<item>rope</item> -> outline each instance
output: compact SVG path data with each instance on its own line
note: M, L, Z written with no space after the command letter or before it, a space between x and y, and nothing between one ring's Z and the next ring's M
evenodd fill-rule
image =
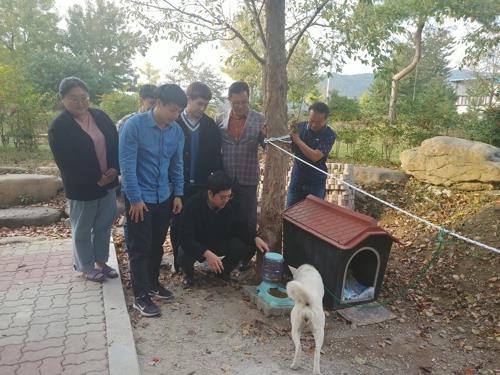
M266 143L271 143L277 141L283 142L284 143L288 143L288 144L292 143L290 135L286 135L278 137L273 137L267 138L263 141Z
M335 176L309 163L274 143L276 141L283 141L286 136L282 137L267 138L263 141L267 143L271 145L312 168L330 177L354 190L371 198L383 204L416 220L423 223L432 228L469 243L496 253L500 255L500 249L484 244L480 242L461 235L450 230L435 224L410 212L403 209L389 202L383 200L351 184L339 179Z

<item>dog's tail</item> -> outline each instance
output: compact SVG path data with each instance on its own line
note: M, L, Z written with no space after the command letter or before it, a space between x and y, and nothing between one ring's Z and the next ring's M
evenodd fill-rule
M311 305L310 304L310 296L299 281L294 280L287 283L287 290L288 296L294 300L297 304L301 304L307 306Z

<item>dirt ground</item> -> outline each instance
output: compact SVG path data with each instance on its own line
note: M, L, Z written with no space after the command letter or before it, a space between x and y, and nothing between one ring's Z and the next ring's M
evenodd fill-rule
M266 318L243 294L239 285L229 285L200 272L197 286L186 290L180 286L179 277L165 270L162 274L163 281L176 295L175 302L161 304L162 316L154 319L142 319L136 311L130 310L141 368L144 375L153 374L246 374L250 375L275 374L312 374L312 356L314 348L314 340L310 334L304 335L302 341L304 352L301 369L294 371L289 369L294 350L290 335L289 317L276 317ZM321 360L322 374L468 374L495 373L495 369L500 369L500 360L491 351L478 349L466 352L456 344L465 334L434 322L425 320L410 312L397 314L398 319L371 326L353 327L336 313L331 311L327 315L325 338ZM131 307L130 289L126 290Z
M498 256L449 238L430 269L412 289L405 290L430 260L436 248L435 233L405 217L372 202L358 199L357 210L376 217L381 225L401 240L402 244L394 245L384 282L381 300L392 300L388 307L398 318L379 324L355 327L333 311L328 311L321 366L324 374L500 374L500 260ZM168 270L162 270L162 280L176 295L175 302L161 304L163 316L153 319L142 319L137 312L130 310L139 358L143 374L191 375L196 374L312 374L314 341L310 333L302 337L303 352L301 369L294 371L289 369L294 349L290 334L289 317L265 317L245 296L241 289L246 275L241 275L242 283L228 285L200 271L198 285L186 290L181 286L179 277ZM473 193L453 192L412 181L404 187L390 185L377 187L372 192L426 218L480 241L499 247L500 205L499 192ZM126 254L120 254L122 271L127 272ZM130 300L130 287L127 279L124 289ZM171 262L171 254L164 257Z
M500 256L448 238L441 252L433 258L436 247L436 233L405 217L368 200L357 198L357 210L378 218L381 226L403 242L393 246L379 300L392 302L387 306L398 318L379 324L360 327L353 326L333 311L328 311L321 366L323 374L500 374ZM199 271L199 284L190 289L183 289L178 276L166 269L162 271L162 282L176 294L175 303L161 303L162 317L142 319L134 310L130 310L142 374L188 375L201 374L246 374L250 375L285 374L312 374L312 357L314 342L311 335L305 335L302 340L304 351L301 369L294 371L289 369L293 353L289 318L267 318L242 294L241 284L227 285ZM496 247L500 247L500 191L464 193L433 187L411 180L406 186L386 185L369 189L375 194L434 222ZM70 230L62 222L49 227L10 229L0 228L0 237L20 236L62 238L70 236ZM132 305L126 253L118 252L129 309ZM121 228L114 229L114 238L120 251L122 241ZM59 196L47 205L62 209L65 201ZM431 260L432 267L415 280Z

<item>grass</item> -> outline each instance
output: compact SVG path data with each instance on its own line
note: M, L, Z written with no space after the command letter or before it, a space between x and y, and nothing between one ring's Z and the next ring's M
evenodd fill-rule
M333 149L329 156L329 161L334 162L356 164L385 167L394 169L400 167L399 153L407 148L401 145L392 153L390 160L384 159L380 150L380 146L372 144L369 147L358 145L349 149L345 143L339 142ZM30 170L53 163L53 157L48 144L44 143L39 145L37 149L33 151L21 150L16 150L13 145L4 146L0 146L0 158L2 165L24 167Z
M10 166L23 167L32 170L40 166L48 165L53 162L53 157L48 144L40 144L37 149L32 151L26 150L18 150L12 145L4 146L0 146L0 159L2 165Z
M352 145L349 149L346 143L337 141L329 156L329 161L334 162L354 164L358 164L396 169L400 167L400 162L399 157L400 153L408 148L404 145L401 144L395 147L394 151L393 151L389 160L385 159L382 154L380 145L375 143L376 142L366 145L362 145L358 144Z

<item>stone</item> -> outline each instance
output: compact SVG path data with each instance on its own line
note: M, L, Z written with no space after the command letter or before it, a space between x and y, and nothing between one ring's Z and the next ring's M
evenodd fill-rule
M63 187L61 179L55 176L30 174L6 174L0 176L0 208L6 208L21 204L27 204L46 201L52 199Z
M24 226L42 226L49 225L58 221L61 216L61 212L56 209L45 207L28 207L26 208L16 208L0 209L0 227L16 228Z
M0 246L5 245L20 243L28 243L40 241L49 239L48 238L48 237L39 235L41 236L34 237L22 236L16 236L0 238ZM1 209L0 212L2 211Z
M64 221L64 226L69 229L71 228L71 221L69 217L67 218L65 218Z
M58 167L54 166L41 166L36 169L36 173L38 174L45 175L49 175L60 176L60 172Z
M125 214L125 204L122 199L117 199L117 206L116 210L115 221L121 216Z
M26 168L10 166L0 166L0 175L7 174L21 174L28 173L28 171Z
M384 183L388 182L398 184L404 184L408 181L408 176L403 172L397 170L393 170L386 168L375 167L367 166L359 166L355 165L354 168L354 183L357 185L371 185Z
M435 185L439 185L464 190L491 190L500 185L500 148L485 143L446 136L440 136L424 140L420 147L404 151L399 155L404 171L417 179Z

